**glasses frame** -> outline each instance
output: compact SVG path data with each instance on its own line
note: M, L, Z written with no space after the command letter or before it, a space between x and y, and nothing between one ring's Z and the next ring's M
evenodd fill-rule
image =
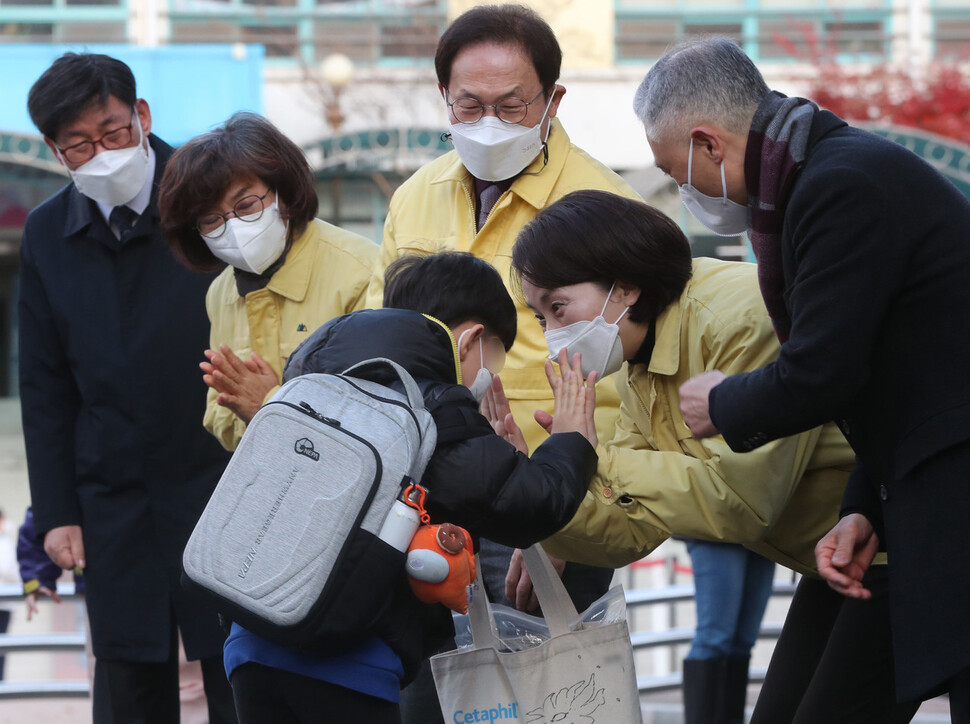
M244 222L249 223L258 221L261 217L265 210L265 198L271 193L272 189L268 189L263 195L255 194L249 194L237 200L230 211L223 213L217 213L207 214L196 220L196 229L201 236L211 239L217 239L222 237L226 233L228 222L230 215ZM242 216L236 212L236 208L245 201L254 197L260 201L260 209L258 213L253 213L246 216ZM222 220L221 225L208 233L204 232L202 226L202 220L206 218L213 218L218 217Z
M83 141L63 148L55 146L64 159L72 164L79 165L89 162L96 155L95 150L96 144L100 144L105 150L116 150L127 148L133 137L132 129L136 121L140 121L137 110L133 108L131 120L127 126L120 126L106 132L96 139ZM110 145L105 143L106 137L123 130L128 130L128 137L126 141L115 145L113 141ZM90 145L90 154L85 155L81 160L72 159L69 154L73 154L77 150Z
M514 97L505 98L501 102L494 104L485 104L477 99L470 97L460 97L449 102L447 99L448 92L446 90L446 103L452 115L459 123L466 124L474 124L481 120L485 115L486 109L492 109L497 117L500 121L509 125L519 125L527 116L529 111L529 107L534 103L547 91L542 88L530 102L520 98ZM478 117L474 120L466 121L459 118L454 109L454 105L461 101L471 101L477 103L480 108ZM511 121L504 119L499 112L499 108L502 104L510 101L519 101L524 104L524 111L522 116L519 120Z

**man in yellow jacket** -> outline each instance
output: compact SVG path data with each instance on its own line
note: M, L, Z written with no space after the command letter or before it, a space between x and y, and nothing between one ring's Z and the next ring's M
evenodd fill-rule
M552 29L532 11L516 5L474 7L456 19L441 37L434 60L441 94L448 107L454 150L421 168L394 193L386 221L381 255L367 295L368 306L381 307L384 268L400 255L411 253L429 254L446 248L471 253L495 266L508 282L511 249L518 232L537 212L572 190L600 189L639 199L635 191L615 173L572 144L555 115L566 89L558 84L562 53ZM531 451L547 436L542 428L531 421L535 409L552 410L552 396L542 368L549 352L531 311L518 301L518 334L502 373L503 386ZM619 404L612 378L598 387L597 430L601 440L611 438Z
M430 254L446 249L468 252L494 265L508 284L511 250L517 234L539 211L572 190L596 188L638 199L637 193L615 173L572 144L555 115L566 89L558 84L562 52L551 28L535 12L518 5L476 6L458 17L440 38L435 57L438 86L449 111L450 133L455 150L422 167L394 193L386 221L382 249L367 296L367 306L378 307L382 305L384 269L395 259L404 254ZM548 351L531 312L517 300L518 333L501 376L512 409L532 451L547 437L545 431L531 420L536 409L552 412L553 398L543 370ZM613 571L570 564L563 571L563 581L580 611L607 589ZM403 724L440 722L429 671L407 690L402 700ZM482 572L491 598L504 603L504 580L511 549L484 541L480 551ZM612 437L619 404L612 378L598 386L596 427L601 440Z

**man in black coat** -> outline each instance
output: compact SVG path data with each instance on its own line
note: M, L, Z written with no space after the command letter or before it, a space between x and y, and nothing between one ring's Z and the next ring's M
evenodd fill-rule
M73 182L31 212L25 224L21 250L19 315L21 404L34 518L49 557L62 568L83 567L95 663L94 722L178 722L178 631L189 659L201 659L211 722L235 721L231 695L220 660L224 637L214 613L188 598L179 585L182 550L229 457L201 425L206 394L197 363L209 342L204 296L211 277L190 272L173 259L158 228L157 185L172 148L151 134L151 115L146 101L137 98L134 76L125 64L108 56L70 53L58 58L32 87L27 104L32 118L53 152L70 173Z
M879 547L888 553L889 594L898 699L905 702L949 690L953 721L970 721L970 581L970 537L963 532L970 517L970 385L966 380L970 337L970 202L935 169L901 146L852 127L806 100L770 92L751 60L728 40L710 40L675 48L658 61L642 83L635 102L658 166L678 181L685 204L706 227L721 235L748 232L757 258L763 296L783 347L777 361L758 371L726 378L717 372L699 376L682 386L682 410L695 437L721 433L734 450L744 451L835 419L856 452L858 465L846 491L839 524L819 542L816 552L820 572L835 590L861 601L871 597L862 580Z

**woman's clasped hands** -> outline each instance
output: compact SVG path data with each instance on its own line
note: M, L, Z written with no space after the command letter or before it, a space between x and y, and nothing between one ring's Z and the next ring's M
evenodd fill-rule
M204 353L207 361L200 363L205 384L216 391L218 404L229 409L247 424L263 404L268 393L280 384L276 373L264 359L254 352L249 360L240 359L227 344L220 344L218 352L208 348Z

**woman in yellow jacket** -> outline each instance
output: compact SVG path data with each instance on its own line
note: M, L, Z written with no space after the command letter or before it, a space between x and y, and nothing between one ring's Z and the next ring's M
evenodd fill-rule
M278 388L284 366L291 353L312 331L332 318L361 308L379 248L373 242L315 218L318 202L305 154L267 120L255 114L237 113L220 127L189 141L174 153L162 178L159 198L163 233L178 258L190 268L208 272L228 265L212 284L205 298L211 326L209 348L201 365L208 392L204 425L228 451L235 449L251 417Z
M814 721L908 721L913 712L895 705L887 601L859 608L829 589L817 576L813 547L837 519L843 490L854 465L854 454L834 423L770 443L751 453L734 453L719 436L695 441L680 412L679 385L708 368L739 372L760 368L780 351L761 297L755 265L691 258L689 242L673 221L648 205L603 192L581 191L567 195L543 211L518 235L511 262L525 300L542 326L551 355L581 353L584 373L610 374L627 361L627 373L617 381L621 402L615 436L598 447L599 466L579 512L568 526L542 545L550 555L597 565L622 566L646 555L671 535L737 543L804 574L752 721L773 722ZM864 692L848 675L843 690L833 686L831 663L873 673ZM798 636L812 630L812 651ZM865 717L853 719L863 702Z

